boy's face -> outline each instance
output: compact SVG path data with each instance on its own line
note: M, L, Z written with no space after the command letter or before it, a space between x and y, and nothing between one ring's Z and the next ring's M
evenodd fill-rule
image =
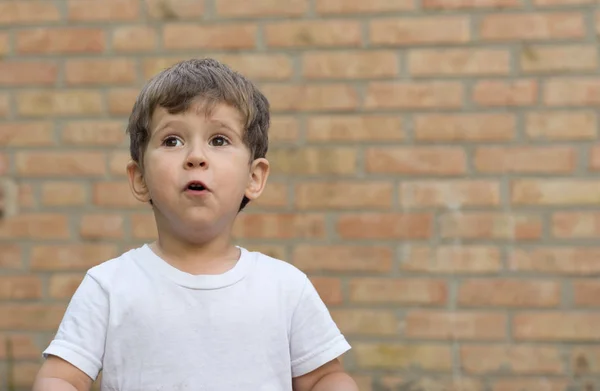
M145 202L152 201L157 217L158 228L173 230L174 235L197 236L195 240L202 240L201 236L217 234L228 229L235 219L244 195L253 201L262 193L269 171L269 162L265 159L251 160L250 151L243 142L244 131L239 111L225 104L217 104L207 117L200 104L196 102L186 113L170 114L162 107L157 108L152 118L149 143L144 154L143 172L137 164L130 163L128 170L132 191L139 200Z

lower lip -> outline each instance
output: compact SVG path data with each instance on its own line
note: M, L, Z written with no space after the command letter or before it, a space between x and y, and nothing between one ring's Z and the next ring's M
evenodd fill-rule
M208 190L194 190L186 189L185 192L185 194L192 196L203 196L208 194L209 193Z

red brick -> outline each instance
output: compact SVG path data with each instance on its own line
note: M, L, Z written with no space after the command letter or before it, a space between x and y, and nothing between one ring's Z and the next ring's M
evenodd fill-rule
M458 291L458 304L467 307L556 307L560 304L561 287L556 281L534 280L502 279L473 279L462 282Z
M234 236L239 238L256 239L280 239L303 238L321 238L325 237L325 225L324 216L319 214L289 214L244 214L239 216L234 229Z
M511 249L508 254L508 267L512 272L525 273L563 274L565 275L584 276L600 272L600 265L597 260L600 258L600 248L572 247L551 247L549 248Z
M568 383L566 379L542 377L544 378L532 378L516 379L512 378L508 379L501 379L495 380L492 384L491 391L517 391L521 390L536 391L567 391Z
M369 37L371 43L377 45L390 46L424 44L448 44L465 43L470 41L471 37L469 23L469 19L462 16L438 16L436 17L402 18L387 18L373 19L369 25Z
M10 108L10 104L9 95L7 94L0 94L0 118L5 118L9 116L11 110Z
M55 144L54 137L54 125L50 122L6 122L0 124L0 146L15 147L38 146L50 146Z
M111 176L118 177L126 177L126 166L131 159L129 150L126 151L113 151L109 156L109 169Z
M597 346L576 346L571 349L570 356L571 371L575 376L579 376L591 374L596 374L600 372L600 348Z
M408 52L408 69L410 74L414 76L445 76L468 75L507 75L510 71L510 51L503 49L415 49Z
M588 165L590 170L595 171L600 171L600 145L596 145L598 146L593 146L590 150L590 154L589 161Z
M294 265L306 272L334 271L335 272L364 272L387 273L391 272L394 259L394 253L391 247L377 246L362 246L348 245L330 246L300 245L294 248L292 257Z
M297 84L289 85L277 84L263 86L262 91L271 102L271 108L274 112L283 111L349 111L355 109L359 106L359 99L357 91L352 85L344 84L329 84L325 85Z
M383 369L390 370L418 368L427 371L449 371L452 367L452 354L449 346L429 344L411 344L385 343L373 344L375 343L357 342L353 346L356 364L359 368L370 369Z
M357 167L357 153L356 149L347 147L320 148L310 147L294 147L286 148L280 147L269 151L269 159L272 165L272 170L273 174L323 175L326 174L341 175L354 173Z
M559 110L555 111L541 111L529 113L526 118L526 133L529 138L537 140L562 141L595 139L598 134L598 122L597 115L591 111L574 111Z
M540 216L532 214L516 213L484 212L463 212L459 213L449 213L440 217L440 230L442 238L454 238L479 240L484 239L509 240L526 240L539 239L542 234L542 222Z
M356 214L345 214L340 216L337 220L336 225L336 229L341 238L348 239L422 239L429 238L433 233L433 215L426 213L414 213L410 214L392 213L360 213Z
M203 15L204 11L204 2L192 0L144 0L146 4L148 16L152 19L156 19L165 21L187 19L197 19Z
M68 90L56 91L40 90L38 91L25 91L16 93L17 109L19 115L24 116L38 117L94 115L100 114L103 110L103 100L100 91L82 90Z
M367 2L359 0L317 0L316 5L316 11L320 14L326 15L337 14L356 14L363 15L369 13L383 13L397 11L404 11L416 9L415 8L414 0L399 0L395 1L383 0L374 0Z
M532 73L571 72L587 71L596 69L598 63L596 49L594 46L584 45L565 45L561 46L530 46L520 51L520 62L521 70L525 72Z
M571 106L600 105L600 78L572 77L562 77L564 78L547 79L544 91L544 104L551 106Z
M476 83L473 89L472 98L475 104L482 106L509 106L509 107L533 105L537 102L538 86L536 81L532 80L500 81L501 80L485 80Z
M408 386L413 387L414 385L417 389L428 390L470 391L481 391L485 390L485 387L479 379L468 378L461 375L456 376L448 375L427 376L427 375L420 376L417 380L413 380L409 377L395 376L382 376L380 382L375 384L381 384L385 390L390 390L403 389Z
M385 115L320 115L318 116L309 116L307 124L307 140L314 142L345 141L400 141L405 139L405 133L402 125L402 121L399 116Z
M0 243L0 269L17 269L21 268L22 264L23 253L21 247L15 244Z
M33 387L34 380L36 375L39 370L39 364L35 363L23 362L16 362L12 368L12 378L15 386L20 387L19 389L25 388L30 389Z
M303 75L305 79L323 79L330 78L341 79L386 78L394 77L399 73L398 55L391 51L345 52L326 52L321 51L305 53L302 58Z
M411 245L408 249L406 254L402 257L403 261L399 267L405 272L431 273L450 274L479 274L496 273L502 269L501 254L498 248L490 246L463 245L459 246L449 245L440 245L435 248Z
M124 219L122 215L118 214L106 214L87 214L82 216L79 228L79 233L82 239L110 239L108 238L119 239L124 235Z
M443 280L422 279L423 278L412 279L354 278L350 280L350 299L353 303L362 304L369 303L373 304L378 303L390 303L406 305L433 306L437 306L444 305L448 299L448 288L446 284Z
M280 209L289 206L289 186L285 183L279 183L271 181L266 187L260 198L254 201L250 204L249 208L253 208L256 207L266 209Z
M422 5L424 9L431 10L460 10L465 9L486 8L495 9L516 8L521 6L521 0L423 0Z
M533 4L541 7L548 6L552 7L553 6L564 6L577 5L590 4L594 4L594 0L533 0Z
M112 48L117 52L146 52L155 50L158 40L158 35L156 29L151 26L134 26L123 26L115 27L112 34Z
M377 147L367 148L365 153L366 165L366 172L372 173L406 174L411 175L456 175L463 174L466 170L466 156L463 148L445 147L439 147Z
M18 188L18 205L20 210L32 209L37 205L36 196L34 193L34 186L30 184L21 184Z
M0 239L49 239L67 239L70 235L67 216L63 214L53 213L31 213L29 214L22 214L5 218L0 225Z
M17 153L15 157L15 164L17 172L21 175L29 177L52 176L100 176L105 175L106 171L105 165L106 155L102 152L55 152L35 151L27 152L23 151Z
M136 214L131 216L131 222L132 236L136 239L152 240L157 238L157 233L156 222L153 214Z
M87 200L87 192L85 184L81 183L67 182L47 182L42 185L41 192L41 203L46 206L77 206L84 205Z
M9 158L8 154L3 154L0 154L0 177L4 175L8 172L10 168L9 165Z
M84 84L91 85L120 84L130 84L136 80L136 64L134 60L128 59L71 59L66 61L65 68L65 80L68 85L80 85ZM81 0L76 1L81 2Z
M61 134L61 142L66 145L91 146L116 146L122 144L127 137L124 129L126 125L120 121L72 121L66 123L63 128Z
M67 244L62 245L37 245L32 248L30 263L31 270L38 271L65 271L86 270L118 255L117 249L115 245L103 244Z
M10 36L6 33L0 33L0 55L2 56L7 55L10 49Z
M93 204L98 206L113 207L122 207L126 208L131 207L135 207L139 208L146 207L150 204L143 203L137 200L132 193L128 181L103 181L94 183L93 188Z
M58 22L61 18L61 16L56 3L45 1L25 1L9 0L0 3L0 25L13 25L28 24L50 22Z
M213 54L211 57L223 62L233 69L242 73L249 78L253 80L284 80L289 79L293 76L294 72L292 61L289 56L282 54Z
M259 2L249 2L245 0L216 0L216 11L217 15L225 17L273 17L275 16L286 17L300 16L306 14L308 7L308 0L290 0L283 2L276 0L263 0Z
M63 317L65 309L64 305L40 304L25 304L21 303L17 304L11 303L0 304L0 330L38 331L55 331Z
M399 326L399 322L392 311L353 309L354 310L340 309L331 311L332 317L344 335L352 335L393 336L398 334Z
M438 180L434 181L403 181L399 187L399 197L401 208L441 207L450 208L476 206L490 206L499 205L500 201L500 186L498 182L481 180L459 180L443 181Z
M453 311L439 311L415 310L408 313L405 320L406 324L405 336L409 338L451 340L502 340L506 338L507 322L507 318L505 314L493 312Z
M369 109L429 109L438 108L442 109L457 108L462 105L463 87L460 83L456 82L433 81L429 82L373 82L368 84L366 94L365 103L365 107Z
M11 347L11 357L16 360L25 359L38 359L41 354L41 350L37 345L34 334L30 333L19 333L21 334L8 333L4 334L0 333L0 341L4 341L0 345L0 359L7 359L6 342L10 341Z
M541 312L519 313L514 315L512 324L514 337L517 340L561 341L562 342L577 341L581 342L586 341L596 341L600 340L600 329L596 326L600 320L600 314L596 313L573 312L558 311L554 312Z
M49 296L54 299L70 299L73 295L79 286L83 278L83 273L74 273L64 274L60 273L51 275L49 282Z
M573 179L529 179L515 180L511 185L511 203L518 205L595 205L600 203L600 181L589 179Z
M87 53L102 53L105 49L106 39L104 30L92 28L65 28L52 29L44 28L35 28L16 32L16 51L21 54L64 54Z
M563 362L560 351L556 347L548 346L504 345L466 345L460 347L460 354L462 366L467 373L478 374L494 374L499 372L526 375L545 374L562 374L564 370Z
M534 147L521 146L517 147L481 147L476 149L474 157L475 168L479 171L487 173L569 173L575 170L577 162L577 157L575 149L571 147L555 146L557 147Z
M295 204L296 208L301 210L310 209L354 209L358 208L379 209L389 209L392 205L392 193L393 187L391 183L385 182L327 181L329 182L308 182L295 185Z
M587 211L585 212L557 212L552 215L552 233L554 237L564 239L588 238L589 239L600 238L600 213Z
M119 88L121 89L113 89L108 91L108 109L110 114L115 115L129 115L132 110L140 90L134 89Z
M516 131L516 120L514 114L488 113L474 113L472 114L424 114L414 116L414 124L415 139L419 141L444 141L448 142L469 141L507 141L514 138Z
M340 305L343 301L341 282L338 278L328 277L311 277L310 279L315 288L326 305Z
M57 82L58 74L58 66L55 62L37 61L0 61L0 86L24 86L47 85L52 85Z
M503 41L514 40L542 40L568 38L582 38L585 34L585 30L583 14L578 12L548 12L545 13L503 14L501 13L488 15L483 17L480 26L480 37L485 40Z
M265 38L267 45L274 48L281 47L331 47L335 46L346 47L358 47L362 44L361 27L359 21L347 20L339 20L331 19L329 20L313 20L274 22L266 24L264 28Z
M255 24L243 23L231 24L206 25L196 24L166 24L163 29L163 47L168 50L197 49L253 49L256 45L257 26Z
M86 2L79 0L69 0L67 9L69 21L85 22L104 21L133 21L140 17L140 0L105 0L101 2L90 1Z
M600 282L593 280L576 280L572 282L573 286L573 303L578 307L600 307Z
M29 276L13 275L11 276L0 276L0 300L11 300L34 299L38 299L42 297L42 284L40 278L36 276Z

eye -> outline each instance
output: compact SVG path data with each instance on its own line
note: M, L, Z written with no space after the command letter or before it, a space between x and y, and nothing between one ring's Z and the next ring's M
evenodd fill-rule
M181 146L176 143L182 143L182 142L178 137L172 136L167 136L163 141L162 145L169 147L174 147Z
M223 136L216 136L209 141L210 145L219 147L222 146L229 144L229 141Z

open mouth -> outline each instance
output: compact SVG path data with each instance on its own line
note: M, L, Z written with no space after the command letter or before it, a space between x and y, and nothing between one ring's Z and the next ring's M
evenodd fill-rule
M188 183L188 185L186 186L186 190L196 192L207 191L208 189L202 182L195 181Z

